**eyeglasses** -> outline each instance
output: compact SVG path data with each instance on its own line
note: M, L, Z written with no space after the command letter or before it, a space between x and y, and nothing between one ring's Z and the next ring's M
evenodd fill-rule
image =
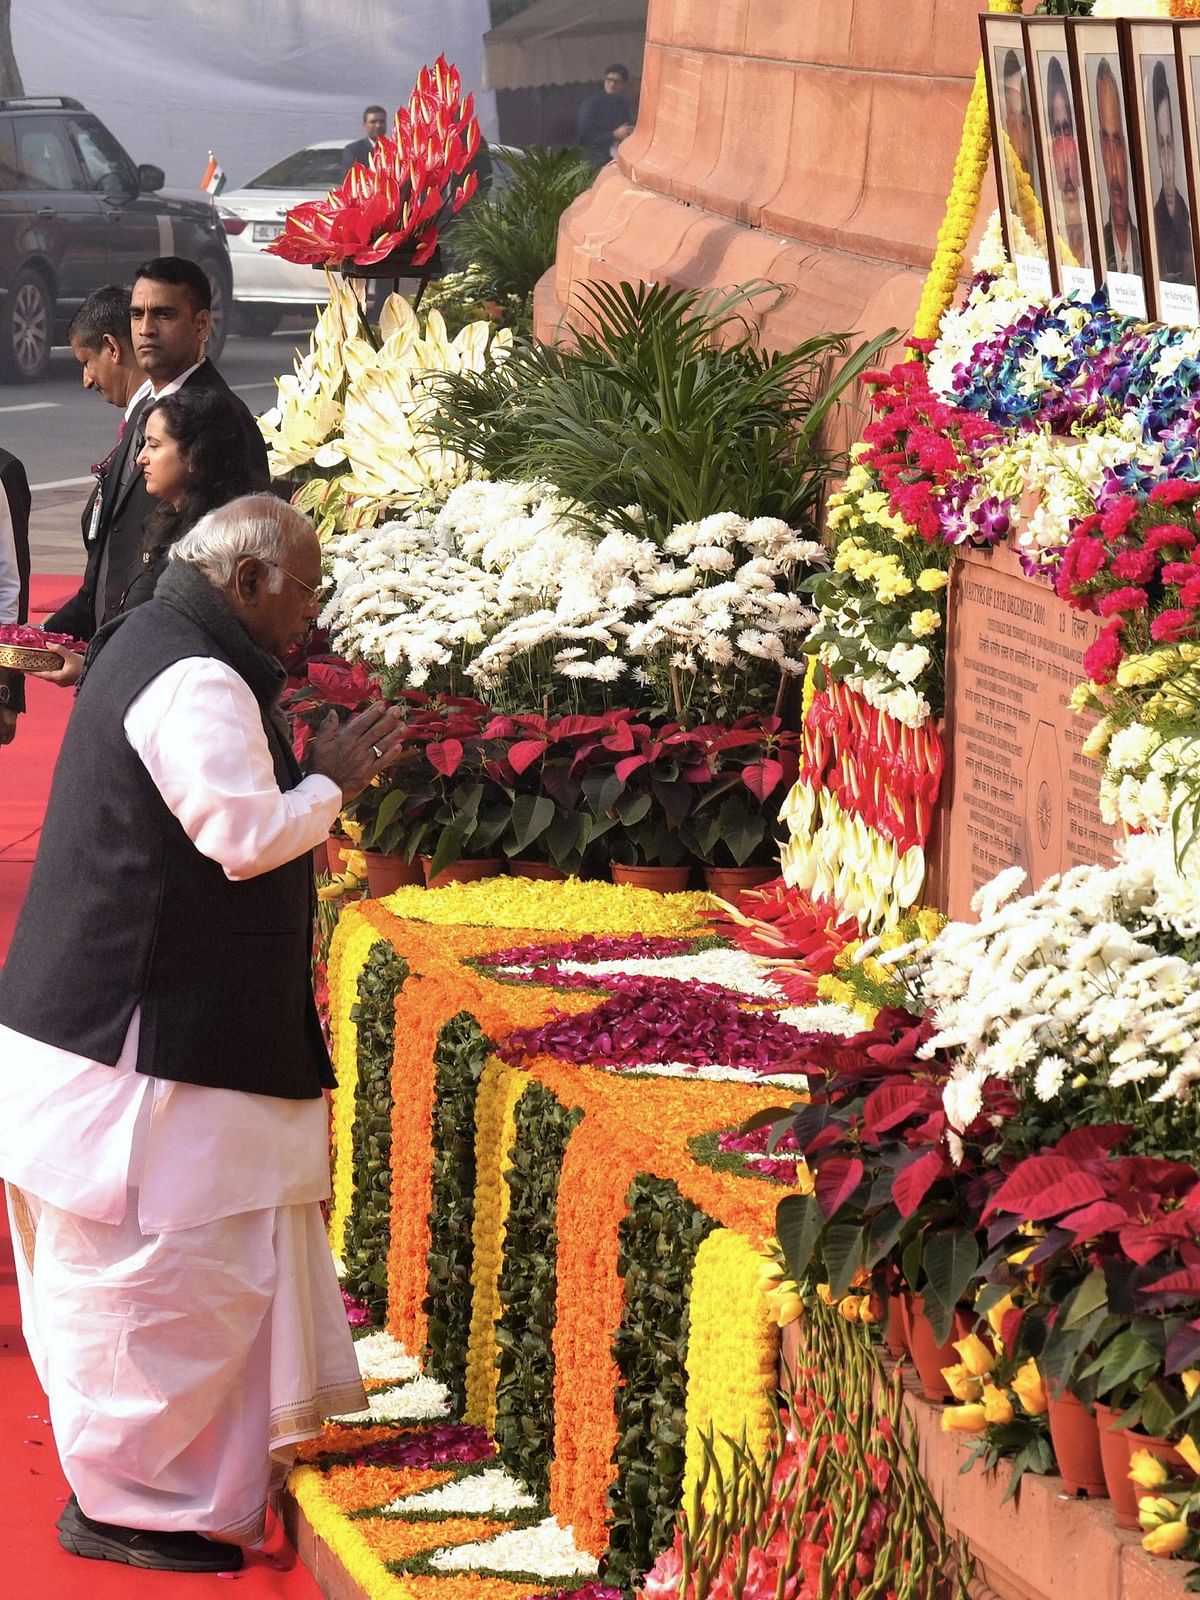
M278 562L265 558L261 558L264 564L281 572L286 577L295 583L312 598L317 598L324 584L324 580L316 586L309 585L292 573Z

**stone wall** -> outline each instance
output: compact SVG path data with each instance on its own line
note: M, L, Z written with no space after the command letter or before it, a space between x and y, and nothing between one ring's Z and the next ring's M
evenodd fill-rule
M563 218L556 265L538 287L537 328L548 339L562 328L578 286L591 280L662 279L683 285L724 286L761 278L789 286L791 293L759 314L764 343L786 348L819 331L909 329L941 221L979 49L976 5L970 0L651 0L638 123L617 156ZM995 201L990 183L980 211L985 218Z

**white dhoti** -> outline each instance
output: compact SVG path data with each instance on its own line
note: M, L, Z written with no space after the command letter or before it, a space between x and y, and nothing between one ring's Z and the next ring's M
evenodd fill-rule
M120 1224L97 1223L10 1189L9 1203L26 1337L40 1382L48 1395L54 1433L65 1475L85 1514L98 1521L150 1530L199 1532L243 1545L261 1539L269 1489L286 1475L298 1441L319 1433L323 1416L363 1407L365 1398L318 1204L292 1205L244 1213L178 1231L142 1235L135 1192Z

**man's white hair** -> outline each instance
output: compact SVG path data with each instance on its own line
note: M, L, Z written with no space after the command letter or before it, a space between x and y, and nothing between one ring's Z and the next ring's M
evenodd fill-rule
M170 548L169 559L196 565L216 587L224 587L232 582L239 560L255 556L272 567L268 588L275 593L283 586L283 569L299 538L314 534L311 520L288 503L268 493L239 496L206 514Z

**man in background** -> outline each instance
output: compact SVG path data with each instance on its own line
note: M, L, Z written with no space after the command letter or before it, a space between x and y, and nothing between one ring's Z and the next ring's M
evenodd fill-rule
M27 620L30 565L28 535L31 495L24 466L19 458L0 448L0 623L22 623ZM16 670L0 669L0 747L11 743L16 733L18 714L24 710L24 675Z
M1164 63L1160 60L1154 65L1151 81L1153 121L1161 182L1153 213L1160 279L1168 283L1195 285L1196 278L1189 211L1177 187L1174 127L1174 108Z
M1056 55L1050 59L1047 71L1047 108L1050 137L1050 166L1058 196L1065 237L1063 241L1071 253L1075 266L1087 262L1087 245L1080 172L1079 155L1073 107L1062 64Z
M131 343L144 382L130 401L124 430L107 468L90 541L87 567L80 590L45 622L46 628L88 641L104 623L121 610L123 597L142 566L144 525L156 502L148 492L137 460L144 443L141 420L155 401L186 386L219 388L227 393L242 421L242 439L250 481L265 490L270 486L265 445L255 419L203 353L211 327L211 294L207 276L196 264L179 257L159 257L144 263L136 272L130 299Z
M356 163L368 163L378 141L386 133L387 115L386 109L379 105L369 105L363 113L363 133L360 138L348 144L343 151L343 158L346 172Z
M1097 72L1095 94L1101 158L1108 199L1108 218L1103 231L1106 266L1111 271L1140 275L1142 270L1140 243L1130 210L1129 165L1128 144L1124 114L1119 88L1109 59L1101 58Z
M613 157L616 144L633 132L633 118L626 96L629 78L628 68L615 62L606 69L601 90L595 92L584 101L579 111L577 138L592 166L599 169Z

